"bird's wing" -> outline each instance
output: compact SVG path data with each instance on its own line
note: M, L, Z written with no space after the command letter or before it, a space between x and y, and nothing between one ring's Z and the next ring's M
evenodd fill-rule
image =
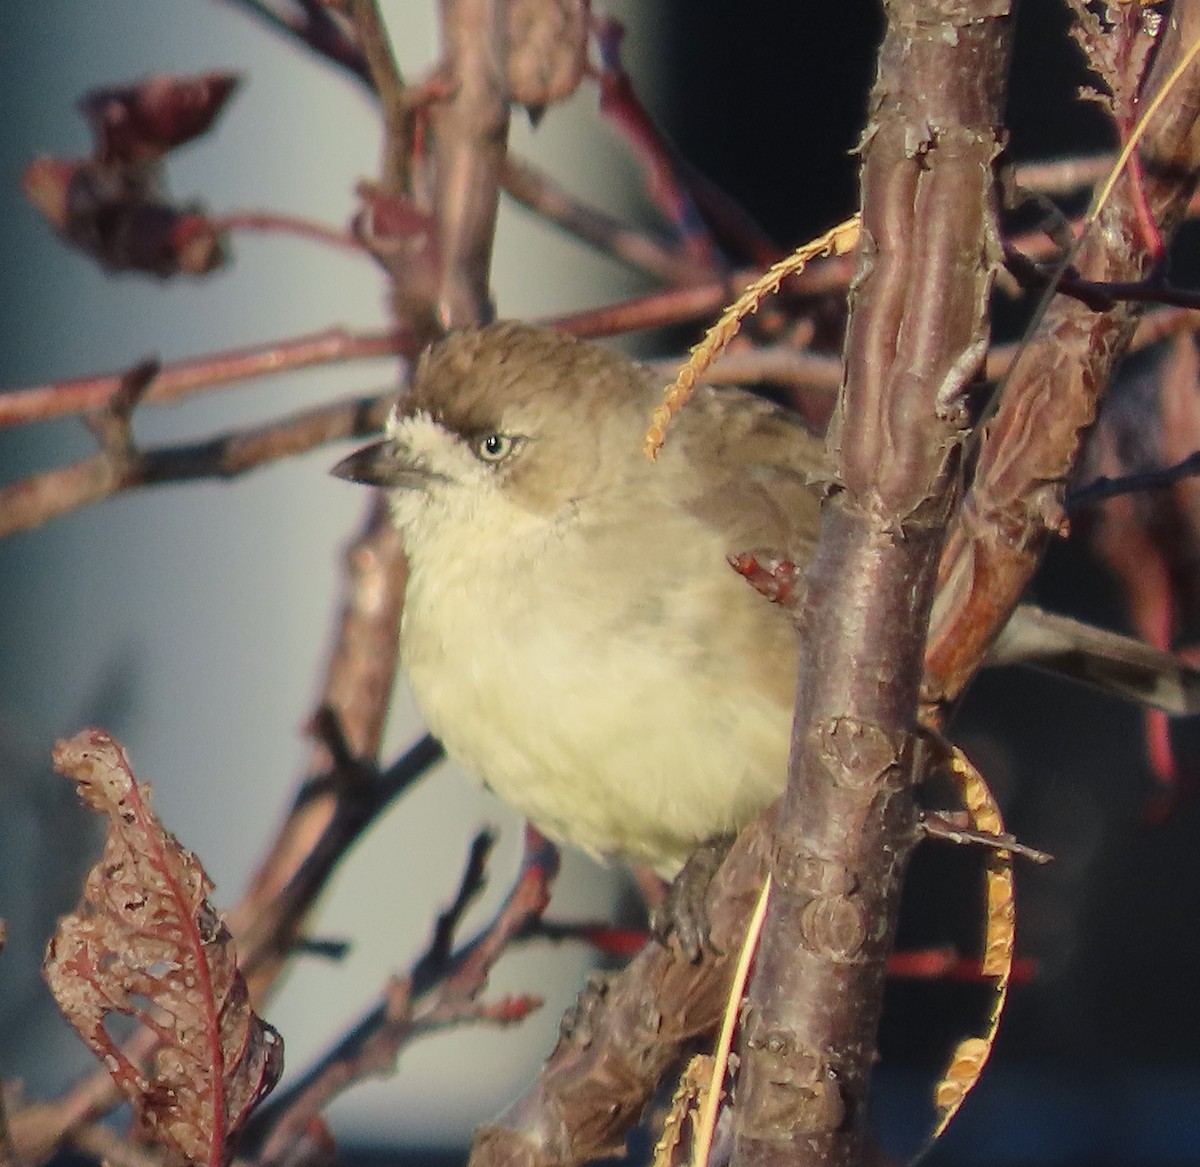
M742 390L702 387L696 392L706 398L682 410L668 441L679 440L688 458L706 469L704 480L710 484L689 500L688 509L706 524L724 533L729 555L751 552L789 559L803 566L811 556L818 532L821 496L820 471L824 460L822 439L811 432L797 415Z
M721 532L729 555L750 552L762 558L786 558L804 568L812 555L818 533L824 451L822 440L807 429L799 417L743 391L705 387L697 391L707 399L685 407L673 425L667 442L679 442L688 458L709 468L702 480L708 483L690 499L686 507L705 524ZM988 664L1023 664L1086 684L1116 696L1175 715L1200 713L1200 671L1181 659L1124 636L1026 605L1019 607L989 655ZM774 671L782 677L791 659L785 657Z

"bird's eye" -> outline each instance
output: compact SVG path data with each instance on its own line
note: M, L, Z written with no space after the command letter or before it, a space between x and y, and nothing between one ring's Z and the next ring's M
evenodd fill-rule
M508 434L494 433L483 436L475 444L475 451L481 460L494 463L502 461L512 453L516 446L516 439Z

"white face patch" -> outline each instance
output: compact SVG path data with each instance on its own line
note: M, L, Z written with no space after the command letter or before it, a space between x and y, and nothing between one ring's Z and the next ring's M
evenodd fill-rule
M462 495L477 495L480 491L494 488L487 471L460 438L435 421L426 411L406 416L393 411L386 424L387 437L398 446L400 458L429 475L426 484L417 488L399 488L389 492L389 502L396 525L419 542L422 528L431 511L443 522L447 508L460 509L465 501Z
M530 555L554 534L554 525L545 517L513 504L494 465L481 461L464 440L422 411L412 414L389 417L386 435L400 447L400 457L425 471L430 476L422 488L396 488L387 495L394 523L404 533L405 545L414 566L485 550L494 562Z
M406 454L406 458L415 465L455 481L478 469L478 462L460 438L435 420L427 411L420 411L412 415L401 414L394 408L386 423L386 435Z

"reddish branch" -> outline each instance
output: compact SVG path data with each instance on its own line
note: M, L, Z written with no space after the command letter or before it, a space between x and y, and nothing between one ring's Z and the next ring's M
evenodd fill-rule
M669 284L688 284L711 279L712 265L698 262L685 252L669 247L645 232L634 228L576 199L552 179L524 160L508 155L501 177L504 191L520 204L589 245Z
M941 546L955 494L959 449L967 422L966 391L983 364L988 338L988 298L999 255L993 163L1000 152L1011 22L1004 6L977 2L951 8L924 0L897 0L886 6L888 20L863 148L863 246L851 300L844 384L828 438L835 487L826 507L799 625L804 644L789 778L772 851L773 892L743 1017L734 1164L858 1163L864 1158L866 1096L903 869L917 836L911 786L924 775L915 726L925 638Z
M255 211L232 211L210 217L210 221L218 232L230 232L239 231L261 233L278 233L359 252L363 251L363 244L343 230L297 216L277 212Z
M315 366L398 354L399 342L395 332L354 333L342 328L331 328L318 333L166 364L162 366L141 401L151 403L174 401L189 395L242 380ZM111 373L0 393L0 428L105 408L122 384L125 373Z
M500 180L505 162L509 119L501 25L503 4L495 0L440 0L445 69L454 80L453 93L445 100L431 105L430 118L436 162L436 209L442 270L437 296L437 316L444 329L475 324L491 319L490 266L498 205Z
M412 113L407 104L404 86L376 0L350 0L349 7L358 45L380 104L383 117L383 156L380 168L382 189L391 194L407 194L410 190L410 162L412 147Z

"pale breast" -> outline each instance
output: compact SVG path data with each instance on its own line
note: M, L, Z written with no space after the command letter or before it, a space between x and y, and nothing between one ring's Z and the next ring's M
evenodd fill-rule
M791 625L727 568L717 535L685 515L650 524L650 537L631 547L621 529L574 532L545 542L533 558L513 554L512 543L487 545L486 536L467 549L423 546L414 558L406 599L401 651L418 704L449 752L548 835L600 855L621 855L671 872L701 840L741 826L782 790L785 779L796 650Z

